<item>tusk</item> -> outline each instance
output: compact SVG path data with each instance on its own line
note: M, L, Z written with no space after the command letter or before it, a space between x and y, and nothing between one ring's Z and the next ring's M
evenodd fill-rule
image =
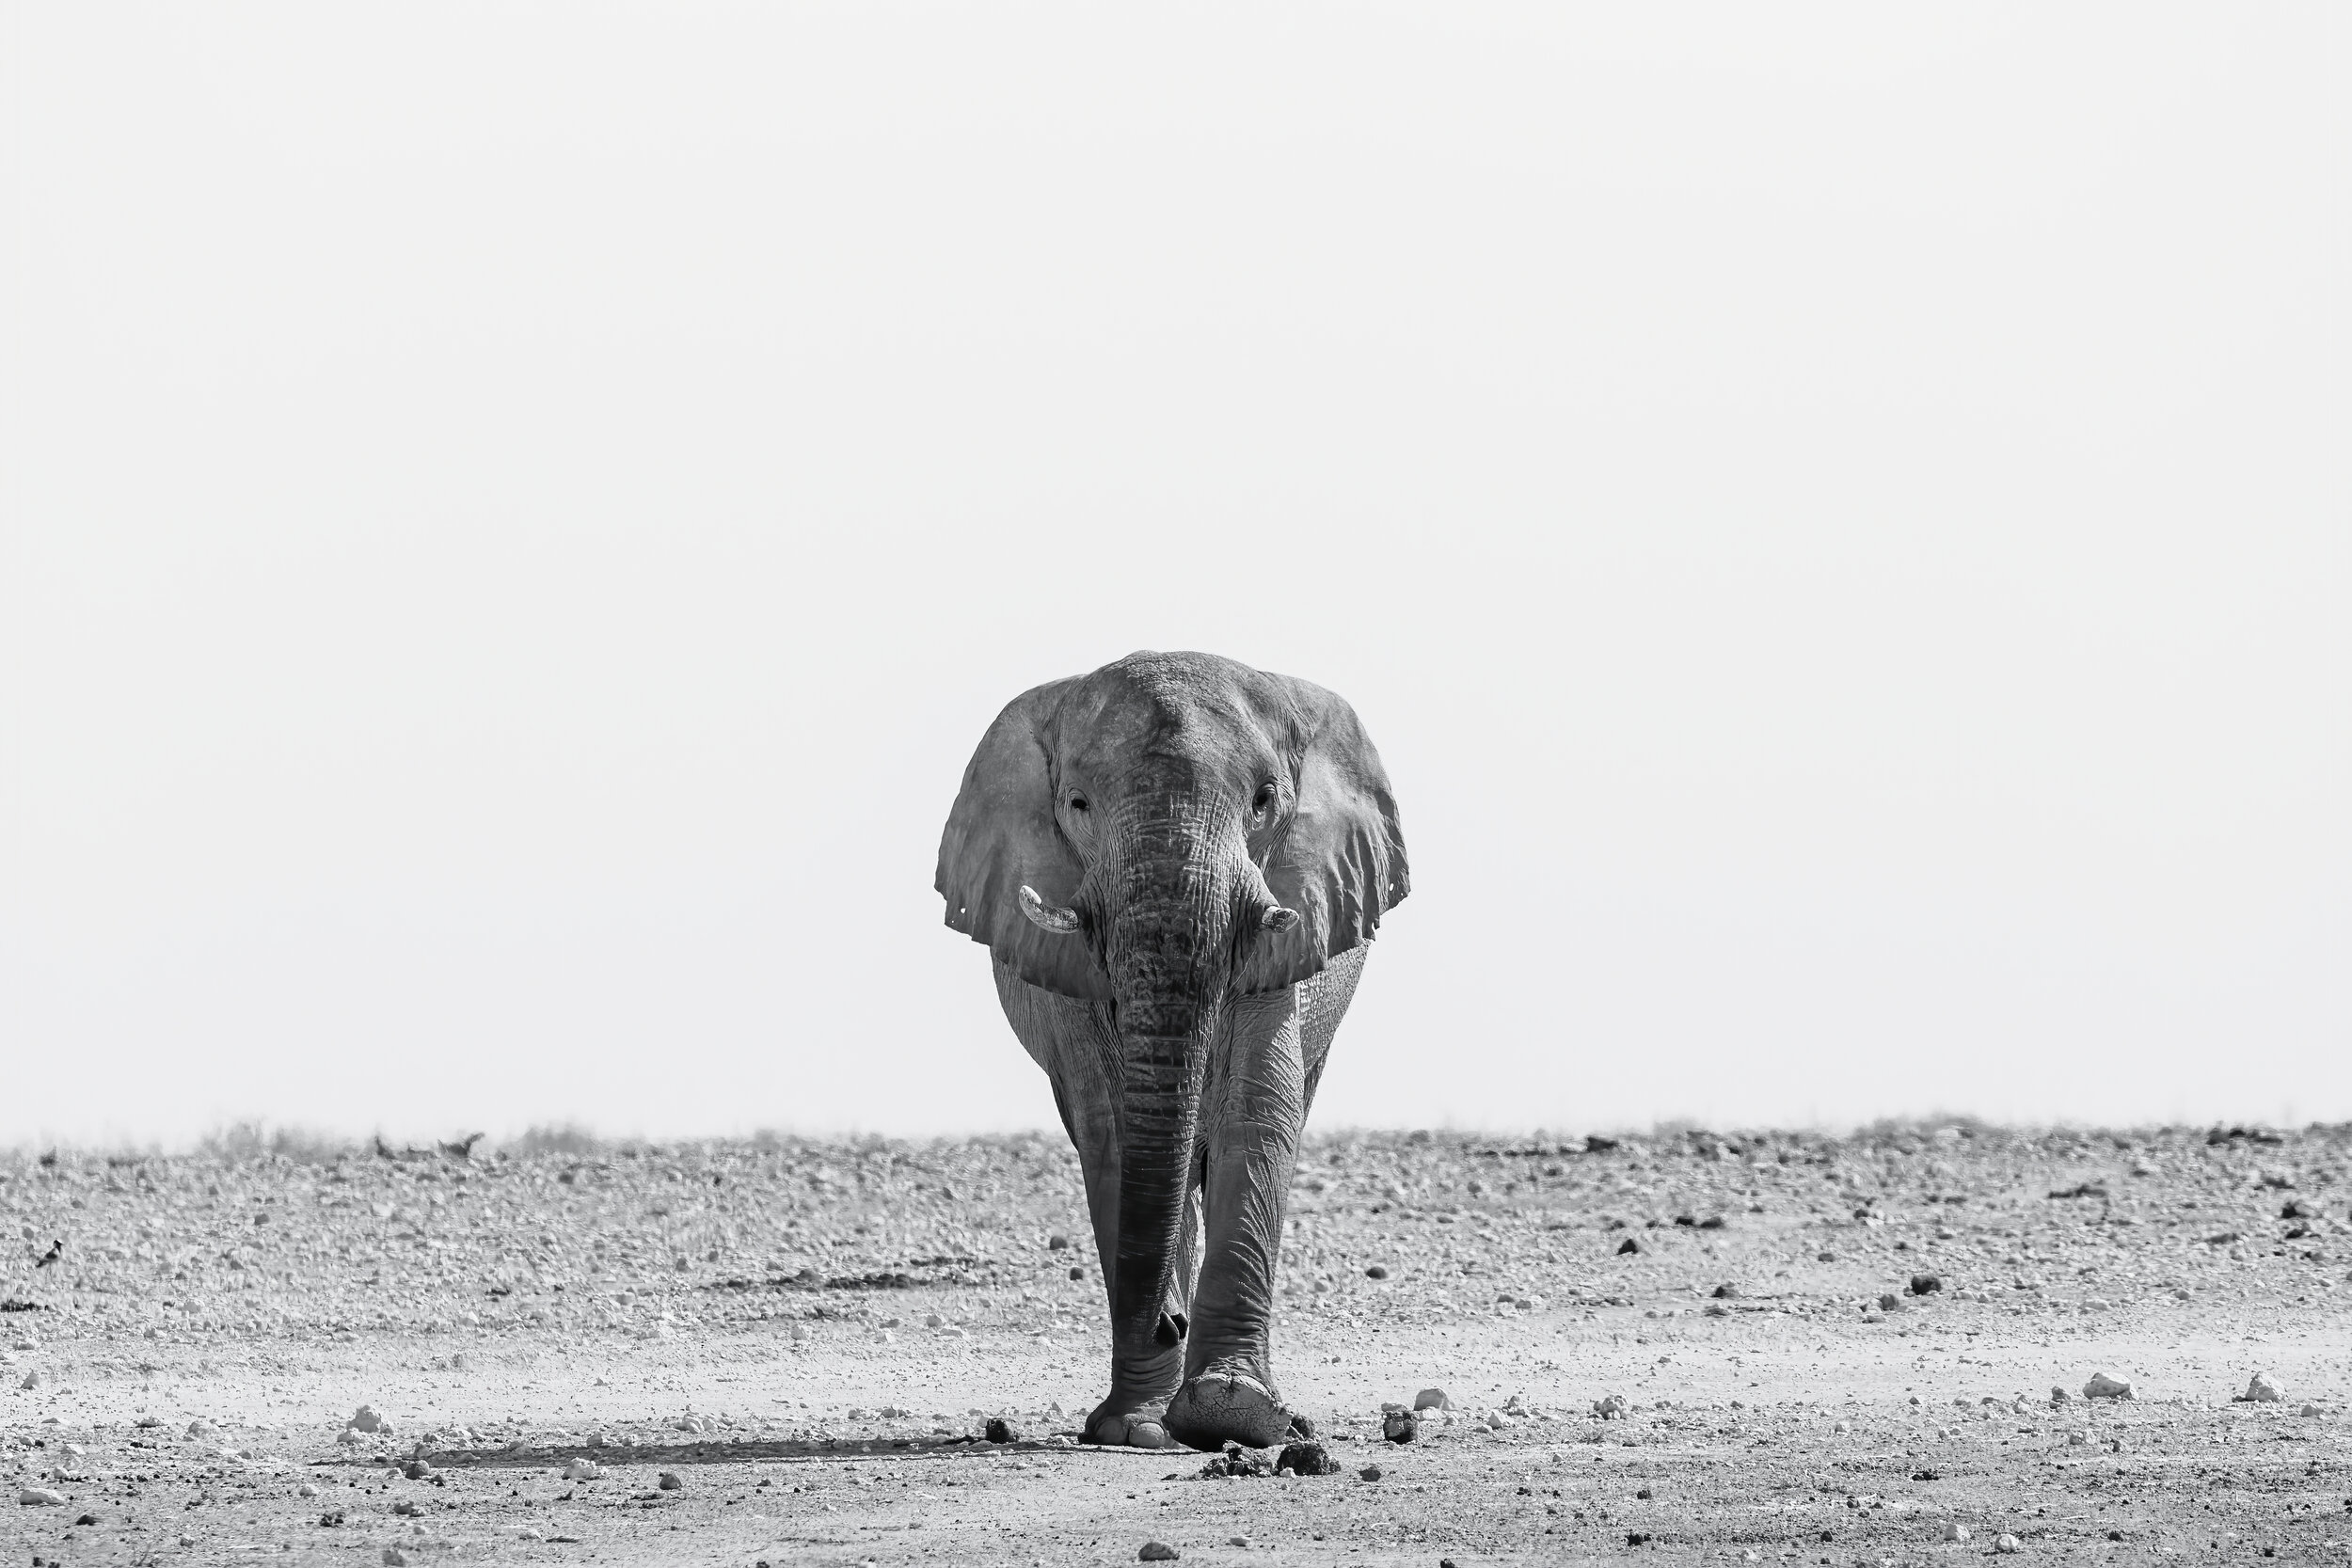
M1300 923L1301 915L1295 911L1285 907L1276 906L1265 909L1259 917L1262 929L1278 933L1286 932L1294 928Z
M1057 934L1070 934L1079 929L1080 920L1075 911L1046 904L1030 886L1024 884L1019 891L1019 900L1023 913L1041 929Z

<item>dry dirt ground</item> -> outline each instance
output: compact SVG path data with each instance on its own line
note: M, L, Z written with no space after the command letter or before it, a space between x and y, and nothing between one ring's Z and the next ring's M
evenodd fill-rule
M1121 1563L1154 1540L1205 1563L1951 1562L1994 1554L2070 1562L2352 1560L2352 1128L2089 1133L1906 1126L1851 1137L1665 1132L1604 1147L1414 1133L1328 1136L1301 1160L1285 1264L1278 1373L1343 1468L1325 1477L1200 1479L1200 1453L1084 1449L1066 1436L1103 1389L1107 1337L1091 1258L1074 1161L1059 1139L477 1148L469 1158L231 1147L178 1158L0 1155L0 1562ZM1383 1441L1382 1403L1447 1392L1409 1445ZM2131 1381L2137 1398L2086 1402L2094 1372ZM2285 1398L2239 1402L2259 1370ZM1020 1441L980 1441L990 1417L1009 1420ZM383 1429L347 1430L364 1403Z

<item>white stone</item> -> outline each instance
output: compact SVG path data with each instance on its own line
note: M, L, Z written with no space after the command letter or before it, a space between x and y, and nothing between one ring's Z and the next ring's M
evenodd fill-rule
M2265 1371L2257 1371L2253 1375L2248 1386L2244 1397L2247 1401L2256 1402L2281 1402L2284 1399L2283 1389Z

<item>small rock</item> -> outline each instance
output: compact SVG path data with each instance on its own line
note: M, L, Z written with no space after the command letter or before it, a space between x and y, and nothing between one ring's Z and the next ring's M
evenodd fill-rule
M404 1465L403 1473L405 1478L411 1480L429 1480L434 1473L433 1467L422 1459L414 1459Z
M1620 1394L1613 1393L1591 1402L1591 1413L1600 1419L1615 1419L1624 1418L1629 1408L1629 1402Z
M404 1568L408 1560L405 1552L397 1546L387 1546L382 1553L382 1562L389 1568Z
M1249 1544L1248 1537L1242 1535L1230 1536L1226 1544L1238 1547L1247 1547Z
M362 1403L345 1424L348 1429L363 1433L376 1433L384 1429L382 1418L371 1406Z
M2049 1402L2054 1406L2068 1403L2072 1397L2066 1389L2058 1386L2053 1386L2050 1391Z
M1402 1445L1413 1442L1418 1434L1419 1420L1412 1412L1400 1410L1386 1414L1383 1418L1383 1436L1390 1442Z
M1047 1242L1049 1250L1060 1251L1068 1249L1071 1243L1069 1237L1065 1234L1057 1232L1050 1235Z
M1412 1407L1416 1412L1430 1409L1444 1411L1452 1409L1452 1403L1446 1392L1440 1388L1432 1387L1421 1390L1415 1397Z
M85 1513L77 1517L74 1522L77 1528L82 1527L95 1526L101 1522L99 1516L92 1513Z
M2116 1379L2104 1372L2094 1374L2084 1386L2083 1394L2086 1399L2106 1399L2128 1400L2135 1398L2134 1387L2128 1380Z
M1322 1476L1339 1473L1340 1466L1322 1444L1312 1441L1287 1445L1281 1450L1277 1462L1277 1470L1287 1468L1298 1476Z
M1382 1481L1384 1472L1378 1465L1368 1465L1359 1469L1359 1474L1360 1480L1369 1482L1375 1482Z
M1020 1441L1021 1433L1011 1423L1000 1417L989 1418L984 1428L984 1439L991 1443L1003 1444Z
M575 1457L565 1465L561 1478L569 1481L593 1481L600 1479L602 1474L599 1465L583 1457Z
M1138 1551L1138 1560L1149 1561L1176 1560L1180 1555L1176 1548L1162 1542L1149 1540Z
M1381 1280L1389 1277L1389 1270L1383 1265L1375 1264L1368 1267L1365 1271L1366 1277L1375 1280Z
M1726 1282L1717 1286L1711 1293L1713 1299L1724 1300L1738 1299L1742 1294L1736 1285Z
M658 1480L658 1489L664 1491L678 1491L683 1489L682 1478L675 1471L664 1471L660 1473Z
M2002 1554L2013 1554L2023 1551L2023 1543L2013 1534L2005 1532L1996 1537L1994 1545L1994 1552Z
M1891 1313L1903 1310L1903 1302L1899 1297L1892 1293L1882 1293L1878 1299L1877 1306L1882 1312Z
M1639 1255L1643 1249L1635 1239L1629 1237L1622 1241L1616 1249L1617 1256Z
M1964 1543L1970 1540L1972 1533L1968 1526L1956 1521L1947 1521L1943 1530L1943 1539L1948 1542Z
M2281 1402L2284 1399L2283 1389L2265 1371L2257 1371L2252 1377L2243 1397L2245 1401L2252 1402Z
M185 1430L185 1434L192 1438L203 1438L213 1435L216 1429L208 1421L199 1418L190 1422Z
M1913 1296L1924 1296L1944 1291L1944 1283L1939 1275L1929 1274L1915 1274L1911 1278L1909 1288Z
M403 1498L394 1502L391 1511L394 1515L405 1517L417 1517L421 1515L422 1509L411 1499Z
M21 1488L17 1495L18 1504L25 1506L63 1506L67 1499L63 1495L49 1489L28 1485Z
M297 1488L297 1497L303 1498L315 1498L319 1494L319 1488L311 1482L304 1481Z

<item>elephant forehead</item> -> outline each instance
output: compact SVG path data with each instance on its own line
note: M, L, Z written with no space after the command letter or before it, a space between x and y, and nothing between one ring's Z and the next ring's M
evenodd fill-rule
M1065 698L1056 723L1062 756L1070 766L1104 777L1123 777L1136 768L1166 764L1220 771L1271 758L1276 753L1273 717L1279 708L1279 694L1262 673L1231 660L1206 655L1138 653L1085 676Z

